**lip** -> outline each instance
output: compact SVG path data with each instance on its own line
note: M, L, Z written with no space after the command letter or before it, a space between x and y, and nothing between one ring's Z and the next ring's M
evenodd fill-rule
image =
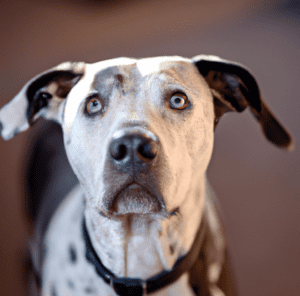
M157 197L155 196L144 187L136 182L133 182L128 185L122 188L117 194L114 199L112 203L111 214L115 215L136 214L152 214L160 212L162 210L163 206Z

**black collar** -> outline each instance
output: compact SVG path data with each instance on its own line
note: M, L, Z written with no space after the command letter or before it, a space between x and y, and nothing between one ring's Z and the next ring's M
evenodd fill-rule
M181 275L189 270L194 264L199 255L205 232L205 223L203 218L198 230L193 244L191 249L186 256L179 258L171 271L164 271L154 276L147 280L136 278L117 277L103 265L101 261L93 247L86 226L85 219L83 219L83 233L86 249L86 257L89 262L93 264L98 275L108 284L112 287L117 294L122 296L133 295L146 295L164 287L176 281Z

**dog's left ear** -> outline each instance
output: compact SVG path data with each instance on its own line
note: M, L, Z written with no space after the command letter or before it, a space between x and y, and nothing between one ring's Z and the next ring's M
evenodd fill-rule
M31 79L12 100L0 110L0 130L2 137L6 140L8 140L18 134L18 133L27 129L34 123L37 118L41 116L47 119L51 119L57 121L58 123L62 123L63 115L64 100L72 88L80 79L84 73L85 64L82 62L65 62Z
M208 55L200 55L192 58L192 60L207 82L212 91L214 97L215 115L215 127L219 120L224 113L232 111L241 112L248 106L257 120L258 120L267 139L281 148L292 150L293 146L292 138L271 112L262 99L260 95L259 89L255 79L245 67L233 62L222 59L216 56Z

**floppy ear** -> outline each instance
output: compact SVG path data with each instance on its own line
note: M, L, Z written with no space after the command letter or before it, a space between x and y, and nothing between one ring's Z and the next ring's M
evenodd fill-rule
M192 60L207 82L212 91L214 97L215 113L215 127L223 114L231 111L242 112L248 105L252 113L259 122L266 137L270 141L281 148L289 150L293 150L293 145L291 137L271 112L261 97L258 86L254 78L246 68L234 62L224 60L216 56L208 55L200 55L192 58Z
M34 123L37 118L41 116L45 118L54 120L62 124L63 116L64 100L72 88L80 79L84 73L84 63L82 62L75 63L69 62L65 62L31 79L12 100L0 110L0 122L1 134L4 139L8 140L16 135L20 132L25 130Z

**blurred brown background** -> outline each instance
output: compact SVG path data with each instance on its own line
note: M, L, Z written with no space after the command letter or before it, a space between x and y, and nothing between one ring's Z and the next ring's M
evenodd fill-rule
M222 204L233 251L234 268L241 295L269 295L276 296L300 294L300 202L299 198L300 186L299 174L300 160L297 144L300 134L300 102L299 98L300 64L299 59L300 37L300 8L299 1L282 1L239 0L223 1L214 0L204 1L97 1L63 0L57 1L14 0L0 2L0 108L9 101L31 77L59 63L67 60L92 62L120 56L139 57L162 55L179 55L191 57L201 53L213 54L242 63L252 70L258 81L266 102L294 136L296 143L296 151L290 153L277 149L265 140L257 124L248 111L242 114L231 114L222 119L217 129L214 153L209 169L208 176ZM25 132L8 142L0 140L0 288L0 295L24 295L21 277L21 255L27 244L28 228L23 208L22 170L25 146L29 133Z

